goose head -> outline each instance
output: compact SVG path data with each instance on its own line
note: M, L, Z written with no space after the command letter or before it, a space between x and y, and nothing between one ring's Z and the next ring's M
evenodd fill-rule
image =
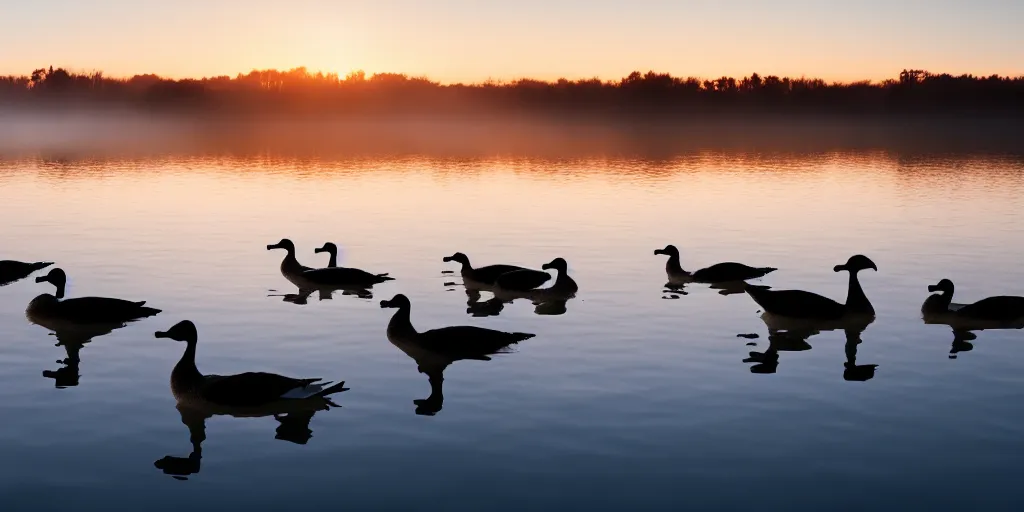
M321 248L314 249L314 253L321 253L325 252L329 254L337 254L338 249L334 243L330 242L326 242Z
M469 260L468 256L461 252L457 252L452 255L444 257L443 260L445 262L451 262L453 261L458 262L464 265L469 265Z
M870 268L877 271L877 266L868 257L861 255L855 255L850 257L846 264L834 266L834 272L849 271L853 273Z
M568 267L567 263L564 259L559 257L546 264L542 265L542 270L555 270L561 273L566 273Z
M947 279L942 279L936 284L928 286L928 292L942 292L946 294L952 294L954 290L954 286L951 280Z
M286 249L290 253L295 253L295 248L294 244L290 239L284 238L275 244L267 245L267 250L280 249Z
M49 282L58 288L62 288L66 285L67 277L65 272L59 268L55 268L45 275L37 277L34 282L38 283Z
M658 249L654 250L654 255L663 255L674 256L678 257L679 253L678 249L673 245L668 245L662 249Z
M411 306L409 299L403 294L396 294L392 299L388 300L383 300L379 303L381 308L407 308Z
M182 341L190 343L196 343L198 336L195 324L188 320L184 320L176 324L166 331L158 331L154 334L156 338L168 338L178 341Z

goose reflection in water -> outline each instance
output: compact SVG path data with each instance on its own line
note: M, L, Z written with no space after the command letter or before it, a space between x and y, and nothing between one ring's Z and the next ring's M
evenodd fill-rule
M1014 296L995 296L986 298L970 304L954 303L952 299L955 288L953 282L948 279L942 279L938 283L928 286L928 291L933 293L926 298L921 307L922 317L925 324L937 324L950 326L954 337L949 354L950 359L956 359L958 353L973 350L974 346L971 342L978 337L973 331L1019 329L1024 328L1024 297Z
M877 364L858 364L857 359L858 346L862 343L861 336L868 326L874 321L874 317L850 317L834 320L817 320L783 317L766 312L760 316L768 328L769 348L764 352L751 351L748 358L744 359L744 363L757 363L750 367L750 372L766 374L776 373L779 363L779 352L788 351L804 351L812 348L808 342L809 338L826 331L843 330L846 339L843 378L848 381L867 381L874 377Z
M65 366L56 370L43 372L43 377L55 379L55 386L61 389L78 385L80 380L80 350L89 342L98 337L106 335L135 321L158 314L160 310L143 306L145 301L136 302L104 297L88 297L65 299L67 277L63 270L55 268L46 275L36 278L37 283L48 282L56 287L55 295L44 293L34 298L27 306L25 314L29 322L50 330L57 340L56 346L65 348L66 358L56 362Z
M188 457L165 456L153 464L165 473L180 478L199 472L202 453L201 443L205 440L205 420L216 415L224 415L239 418L273 417L278 423L275 438L305 445L313 436L309 424L316 412L341 407L330 399L330 395L345 391L344 382L333 384L318 378L293 378L265 372L250 372L223 376L200 373L195 363L198 334L194 324L187 320L178 323L168 330L156 333L156 338L166 338L186 343L185 352L171 373L171 387L182 422L189 428L192 451Z
M427 375L431 388L431 393L426 399L414 400L416 414L433 416L443 408L443 373L448 366L459 360L489 361L492 355L510 352L510 345L532 338L534 334L501 331L472 326L451 326L419 332L412 326L410 317L411 303L406 296L400 294L389 300L381 301L381 308L397 309L387 327L387 337L390 342L415 361L419 372Z

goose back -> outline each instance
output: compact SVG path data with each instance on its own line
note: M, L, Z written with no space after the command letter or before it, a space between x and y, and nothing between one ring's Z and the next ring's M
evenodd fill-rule
M324 285L345 286L370 286L394 279L385 274L373 274L360 269L341 267L328 267L328 268L308 270L302 273L301 277L311 282Z
M501 264L495 264L477 268L470 267L467 271L465 264L462 271L462 276L476 282L489 285L494 285L501 276L508 273L517 271L530 270L523 267L513 265Z
M760 286L748 285L745 290L751 298L767 312L779 316L799 318L837 319L843 316L846 311L846 306L824 296L801 290L773 290Z
M420 345L429 350L450 356L464 358L489 355L503 352L511 345L535 336L525 333L512 333L473 326L450 326L426 331L418 334L417 341Z
M83 324L127 322L156 315L162 310L145 306L145 301L134 302L121 299L101 297L85 297L68 299L61 301L49 294L45 294L33 299L29 306L30 313L38 316L56 318L66 321Z
M776 270L775 268L769 267L764 267L758 268L734 262L722 262L694 272L692 276L694 280L706 283L718 283L736 281L743 281L762 277Z
M962 307L956 311L956 314L961 316L986 320L999 321L1011 321L1024 319L1024 297L1016 296L993 296Z
M551 279L551 275L546 272L523 268L521 269L507 272L499 276L495 281L495 285L501 288L512 291L527 291L535 289L539 287Z

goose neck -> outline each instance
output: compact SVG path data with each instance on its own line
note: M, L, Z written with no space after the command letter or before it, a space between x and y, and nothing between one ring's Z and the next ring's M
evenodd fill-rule
M331 251L330 254L330 259L328 264L329 265L327 266L332 268L337 267L337 252L335 251Z
M289 248L286 255L281 264L281 270L284 272L302 272L302 266L297 260L294 249Z
M172 378L177 381L186 383L195 380L201 379L202 376L197 367L195 361L197 343L194 341L188 341L185 351L181 358L172 371Z
M387 329L388 337L404 337L413 336L417 334L415 329L411 323L410 314L411 307L407 306L401 306L395 313L389 322Z
M678 253L674 253L669 255L670 256L666 264L666 272L674 274L681 274L685 272L681 266L680 257Z
M850 271L848 293L846 304L846 308L852 312L857 313L874 315L874 309L864 292L859 280L857 271Z

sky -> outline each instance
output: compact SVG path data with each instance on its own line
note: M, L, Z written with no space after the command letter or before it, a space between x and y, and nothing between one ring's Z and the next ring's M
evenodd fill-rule
M5 0L0 8L0 74L25 74L47 65L116 76L151 73L174 78L231 75L255 69L304 67L327 72L400 72L450 83L523 78L588 78L617 79L634 70L669 72L675 75L704 77L761 75L810 76L842 81L892 78L904 67L954 73L1024 75L1024 0L728 0L526 0L504 1L452 0L54 0Z

